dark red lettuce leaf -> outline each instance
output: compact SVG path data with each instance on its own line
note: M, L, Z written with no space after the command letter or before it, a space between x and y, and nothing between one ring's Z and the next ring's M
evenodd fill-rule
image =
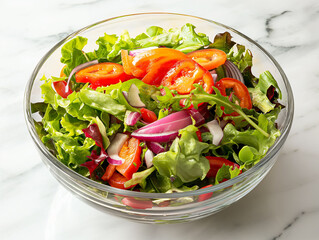
M95 150L92 151L90 156L86 156L92 161L88 161L80 165L87 168L89 168L88 169L90 173L91 178L94 171L108 156L103 148L102 150L101 148L101 152L99 156Z
M87 168L88 168L91 178L94 171L108 156L103 146L103 139L97 124L92 124L87 128L81 130L84 132L85 136L94 140L97 146L101 148L101 150L100 154L97 154L97 151L93 150L90 156L86 156L92 161L88 161L80 165Z
M103 139L98 127L99 126L95 123L86 128L87 129L82 129L83 133L84 131L85 136L94 140L97 146L100 146L98 147L103 148Z

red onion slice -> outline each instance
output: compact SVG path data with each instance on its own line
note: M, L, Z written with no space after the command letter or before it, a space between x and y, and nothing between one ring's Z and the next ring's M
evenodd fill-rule
M175 139L178 135L178 131L170 131L172 132L156 133L151 134L149 133L142 133L134 132L130 135L133 137L141 140L155 142L167 142Z
M244 82L243 76L242 74L236 65L232 62L228 60L227 59L224 65L225 67L226 77L233 78L238 80L242 82L243 84Z
M137 112L128 112L130 113L126 116L125 121L126 125L130 126L134 126L141 117L141 113Z
M145 163L147 168L150 168L153 164L154 153L149 149L145 152Z
M181 129L186 127L187 126L192 124L192 120L190 114L186 111L188 110L181 110L183 111L176 112L169 115L145 126L135 131L134 133L145 134L155 134L169 132L177 132Z
M117 165L121 165L124 161L125 160L118 155L125 142L129 137L129 136L125 134L117 133L112 141L110 145L107 149L107 153L109 156L108 161L110 164Z
M137 49L129 51L129 55L134 57L135 56L143 52L154 49L159 48L154 46L153 47L149 47L145 48Z
M210 133L213 135L213 139L212 143L217 146L218 146L223 138L224 134L222 129L219 124L219 123L216 119L211 121L206 124L208 129L209 129Z
M214 83L215 84L217 80L218 76L215 70L211 70L210 73L213 79Z
M145 107L145 105L141 100L139 96L139 91L138 87L134 84L133 83L130 87L129 91L127 93L123 91L124 92L122 92L128 103L132 106L136 108L141 108Z
M90 66L93 65L100 63L97 61L99 60L92 60L94 61L90 61L79 65L73 69L69 75L67 82L66 89L66 93L69 89L69 83L73 75L80 70Z
M165 152L165 150L163 146L157 142L147 142L147 146L153 153L158 154L162 152Z
M205 123L205 119L197 109L191 108L192 109L188 109L189 114L191 115L196 122L195 126L199 126Z

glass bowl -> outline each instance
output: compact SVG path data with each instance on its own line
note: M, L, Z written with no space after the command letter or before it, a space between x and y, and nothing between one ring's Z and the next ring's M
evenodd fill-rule
M34 70L26 88L24 105L27 125L29 131L43 161L53 175L65 188L90 205L102 211L135 221L147 223L159 223L188 221L202 218L217 212L223 209L241 198L251 191L265 176L276 162L279 152L287 138L292 123L294 108L293 94L285 73L273 57L258 44L243 34L222 24L209 20L197 17L179 14L163 13L145 13L122 16L109 19L96 23L75 32L58 43L42 58ZM281 134L264 158L253 167L239 176L215 186L194 191L178 193L146 193L123 190L104 185L84 177L70 169L59 161L44 145L39 138L34 125L35 116L31 113L31 103L41 101L40 80L42 76L58 75L63 65L60 61L62 45L73 38L80 35L89 39L86 49L91 51L96 48L95 40L106 32L110 34L119 34L126 29L133 36L145 31L147 27L155 25L165 28L180 27L186 23L190 23L196 26L197 32L202 32L208 35L211 41L217 33L230 32L234 41L243 45L250 49L254 56L253 61L253 74L258 75L268 69L277 81L282 91L283 98L281 102L285 107L281 112L277 121Z

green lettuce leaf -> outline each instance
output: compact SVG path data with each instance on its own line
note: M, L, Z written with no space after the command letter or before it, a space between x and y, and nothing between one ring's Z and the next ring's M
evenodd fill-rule
M215 36L214 41L214 42L209 45L209 48L216 48L221 50L227 53L228 53L235 43L236 42L231 41L232 36L231 35L229 32L223 32L225 33L220 33Z
M181 31L180 36L182 40L182 44L175 48L185 53L188 53L199 49L210 44L210 42L208 38L209 37L202 33L196 33L195 30L195 26L191 24L187 23L182 27Z
M189 23L188 23L182 26L181 30L172 28L167 31L159 27L155 26L150 27L146 31L149 36L148 38L144 38L136 41L142 48L154 46L164 46L177 49L185 53L191 52L209 45L210 43L208 36L202 33L195 33L195 26Z
M232 124L227 124L224 129L224 137L221 144L224 145L230 145L230 147L234 144L238 146L240 145L244 145L240 150L238 155L241 166L243 164L249 165L254 164L260 160L264 156L268 150L275 142L276 138L280 136L280 131L276 127L275 122L281 109L277 108L272 111L266 114L260 114L258 118L258 126L265 131L269 133L269 137L265 136L258 131L253 129L249 129L245 131L240 131L235 128Z
M135 185L140 184L142 188L145 188L146 184L146 178L152 174L152 172L156 169L153 167L150 168L140 172L137 172L133 174L131 179L126 182L125 182L124 186L127 187L129 187Z
M123 118L126 110L126 108L124 105L120 104L110 96L109 95L94 91L86 88L82 88L80 92L78 93L81 100L84 103L90 107L98 110L103 111L116 116L116 115L123 114Z
M276 81L268 70L267 72L262 73L259 78L258 83L255 87L256 88L248 88L252 98L252 104L257 107L263 112L266 113L274 109L276 105L270 102L270 101L267 96L267 91L271 86L275 87L280 99L282 98L282 94L280 89Z
M160 174L169 178L172 177L185 183L193 181L199 178L204 179L209 169L209 161L201 155L208 150L209 144L198 141L196 133L197 129L195 126L191 125L181 130L180 131L181 137L174 140L171 146L169 151L161 153L155 156L153 160L153 164Z
M239 175L240 173L240 169L238 168L234 168L234 169L230 166L228 166L224 164L218 171L215 178L215 185L219 184L219 183L225 179L231 179Z
M62 56L60 60L62 64L63 62L67 66L64 70L64 73L68 76L73 69L75 67L88 61L88 60L83 51L82 50L87 43L87 38L81 37L82 36L77 36L77 37L71 40L62 46L61 50L61 54Z
M245 46L237 44L236 43L230 50L227 55L227 58L237 66L242 73L247 67L251 67L252 65L252 54L250 50L245 48Z

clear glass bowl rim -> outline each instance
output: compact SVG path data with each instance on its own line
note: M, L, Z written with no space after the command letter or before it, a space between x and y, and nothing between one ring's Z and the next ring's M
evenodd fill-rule
M24 98L24 114L28 130L35 144L45 157L58 169L77 181L79 181L86 185L99 190L132 197L149 198L155 199L166 198L177 198L191 196L196 196L203 194L220 190L233 185L245 179L264 166L273 158L283 145L290 131L293 119L294 111L294 104L293 93L289 82L283 70L276 60L262 47L252 39L232 28L220 23L207 19L190 15L177 13L159 12L148 12L146 13L142 13L128 14L103 20L90 25L76 31L66 37L49 50L41 59L33 71L26 87ZM212 187L205 188L192 191L177 193L149 193L118 189L113 187L96 182L77 173L63 164L50 152L47 149L39 138L34 126L33 121L30 104L31 92L35 79L42 66L55 50L63 44L79 34L97 25L121 18L128 18L142 15L173 15L182 17L195 18L224 28L239 35L256 46L268 57L278 70L283 80L287 93L287 97L288 105L286 106L287 116L284 120L281 130L281 134L274 144L263 158L254 166L250 169L236 177Z

